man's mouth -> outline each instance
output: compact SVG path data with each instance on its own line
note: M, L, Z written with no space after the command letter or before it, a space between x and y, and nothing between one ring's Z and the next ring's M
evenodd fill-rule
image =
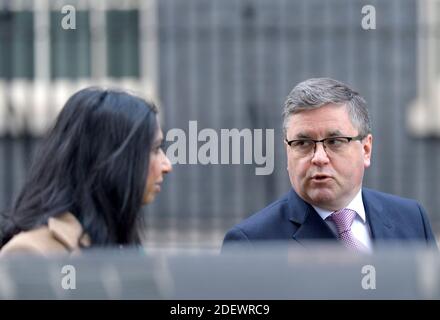
M323 182L331 179L333 178L329 175L323 174L316 174L311 177L311 180L318 182Z

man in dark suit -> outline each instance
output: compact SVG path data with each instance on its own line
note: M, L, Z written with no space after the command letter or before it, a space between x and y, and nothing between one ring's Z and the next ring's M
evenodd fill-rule
M300 244L304 244L311 240L338 240L347 247L359 251L372 251L378 243L406 242L422 243L437 246L427 215L421 205L415 201L363 188L362 183L365 168L370 166L373 139L370 122L365 100L357 93L341 82L327 78L308 79L297 85L287 97L283 114L283 125L289 177L293 188L283 197L235 226L227 232L224 241L224 247L230 244L245 244L252 245L261 240L293 240Z

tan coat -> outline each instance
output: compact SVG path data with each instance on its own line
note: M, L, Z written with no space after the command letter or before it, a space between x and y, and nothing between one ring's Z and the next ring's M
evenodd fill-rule
M14 236L10 241L6 243L0 251L0 257L17 253L24 254L34 254L46 256L54 254L69 254L80 251L80 244L84 247L90 246L90 239L87 235L83 235L83 228L73 214L67 212L59 216L50 218L49 217L48 224L33 230L21 232Z

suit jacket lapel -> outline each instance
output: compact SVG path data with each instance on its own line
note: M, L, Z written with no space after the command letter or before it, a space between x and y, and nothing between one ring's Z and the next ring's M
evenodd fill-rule
M324 239L337 240L337 238L325 222L314 209L314 208L299 197L292 189L289 195L289 220L297 226L297 228L292 235L293 238L302 244L307 241Z
M365 207L366 217L368 223L371 231L372 240L375 242L379 239L388 239L393 237L394 229L392 224L381 202L377 199L374 196L368 189L364 188L362 192L364 207Z

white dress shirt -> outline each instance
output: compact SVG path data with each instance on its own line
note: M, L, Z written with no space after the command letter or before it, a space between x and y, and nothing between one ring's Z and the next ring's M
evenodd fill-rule
M355 238L364 245L367 251L370 252L372 251L372 245L371 234L370 229L366 220L365 209L363 204L362 195L362 191L361 188L354 198L345 208L350 209L356 211L357 214L352 223L351 230ZM330 211L320 208L316 206L312 206L327 224L336 235L338 235L335 223L330 220L326 220L327 217L331 215L334 211Z

